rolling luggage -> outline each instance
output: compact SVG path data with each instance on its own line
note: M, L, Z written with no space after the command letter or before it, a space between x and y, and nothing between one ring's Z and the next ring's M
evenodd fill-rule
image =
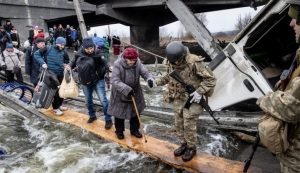
M58 89L59 83L59 82L55 74L50 71L43 69L41 73L39 81L36 87L33 95L32 102L36 108L45 108L45 109L49 108L51 104Z

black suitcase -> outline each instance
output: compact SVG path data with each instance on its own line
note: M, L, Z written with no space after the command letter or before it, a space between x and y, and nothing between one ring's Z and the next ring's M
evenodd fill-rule
M58 81L56 75L47 70L43 70L41 74L40 79L35 90L33 95L32 102L36 108L45 108L45 109L49 108L51 104L58 89L59 82Z

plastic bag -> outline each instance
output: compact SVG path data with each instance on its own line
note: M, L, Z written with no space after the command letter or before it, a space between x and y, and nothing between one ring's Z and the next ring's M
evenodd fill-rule
M79 93L79 89L78 86L74 80L71 70L67 70L65 69L64 73L64 77L59 89L59 96L62 98L74 98L78 97ZM68 76L67 74L68 72Z

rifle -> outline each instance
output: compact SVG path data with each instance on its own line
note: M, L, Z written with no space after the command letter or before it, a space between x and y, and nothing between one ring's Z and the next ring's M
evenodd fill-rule
M289 69L283 70L283 71L280 77L280 85L275 88L276 90L278 89L284 91L284 90L287 86L290 80L292 74L296 66L296 64L297 54L296 54L293 61L292 62L291 67L290 65Z
M178 82L182 84L185 88L188 94L190 94L196 91L196 89L191 85L185 83L179 74L176 70L174 70L168 75L170 76ZM217 119L213 116L214 113L211 109L207 102L204 98L203 95L202 97L199 104L205 109L218 125L220 124ZM192 103L190 102L193 97L189 96L189 97L184 106L184 108L188 108L187 109L191 106Z
M251 164L251 162L253 158L254 154L256 151L260 141L260 138L258 132L257 132L255 141L253 145L252 146L252 151L248 159L245 160L245 164L244 166L243 173L247 173L247 171Z

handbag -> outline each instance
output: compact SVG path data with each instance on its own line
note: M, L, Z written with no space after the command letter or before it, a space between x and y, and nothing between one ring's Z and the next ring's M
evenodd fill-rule
M59 91L59 96L62 98L75 98L79 96L79 90L78 86L74 80L71 70L66 70L65 68L64 73L64 77L60 86Z
M19 66L15 65L13 68L13 73L16 74L20 74L21 72L21 68Z
M16 74L20 74L21 72L21 68L17 65L15 63L11 57L10 55L9 57L14 65L12 72L12 73Z

